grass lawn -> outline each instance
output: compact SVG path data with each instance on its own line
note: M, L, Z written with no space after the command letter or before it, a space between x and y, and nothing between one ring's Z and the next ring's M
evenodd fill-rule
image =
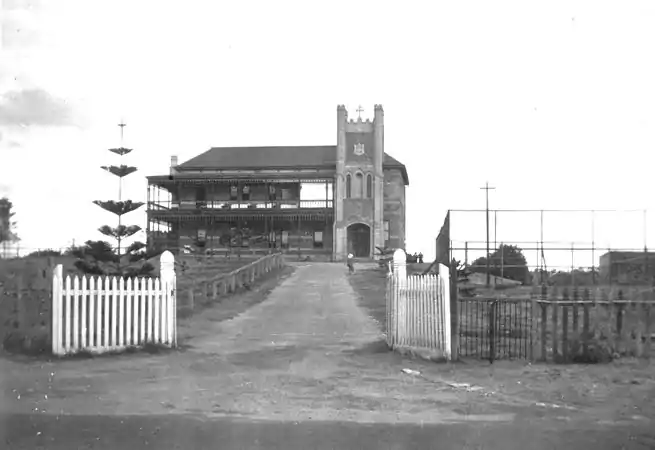
M360 301L360 306L364 308L372 318L378 322L382 331L386 333L386 299L385 295L386 291L387 273L386 269L377 269L360 269L348 277L350 283L353 289L358 296Z

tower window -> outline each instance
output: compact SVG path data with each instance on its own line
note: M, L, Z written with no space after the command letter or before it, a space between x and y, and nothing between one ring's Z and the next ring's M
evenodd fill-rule
M372 198L372 178L370 174L367 175L366 190L366 197L368 198Z
M363 174L361 173L357 173L356 176L355 192L356 192L358 198L364 198L364 191Z
M348 174L346 180L346 198L351 198L352 179L350 174Z

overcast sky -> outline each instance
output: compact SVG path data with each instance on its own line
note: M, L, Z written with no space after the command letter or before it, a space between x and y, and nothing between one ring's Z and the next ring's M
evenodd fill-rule
M491 208L653 209L651 154L655 146L655 1L460 1L389 2L385 1L272 1L60 0L54 1L2 0L0 75L0 191L14 201L24 246L57 247L101 236L94 229L115 219L90 202L117 197L117 181L98 166L118 163L118 157L105 149L120 145L117 122L126 120L126 145L136 150L124 160L140 169L126 179L126 193L135 200L146 200L145 175L166 173L172 154L184 161L214 146L336 144L336 104L346 104L352 115L360 103L371 119L376 102L385 106L385 151L406 164L410 179L407 197L407 250L434 255L434 241L447 209L484 208L484 191L479 189L487 180L497 189L490 193ZM611 220L608 214L597 220L595 240L612 247L643 247L643 212ZM592 241L589 216L547 216L544 240ZM540 236L538 215L500 215L496 234L499 241L537 241ZM453 220L453 240L485 240L484 215L462 216ZM128 215L125 220L146 226L144 211Z

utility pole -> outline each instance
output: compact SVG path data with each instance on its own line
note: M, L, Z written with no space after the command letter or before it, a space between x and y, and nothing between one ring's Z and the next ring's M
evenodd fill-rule
M488 288L490 285L490 260L489 262L490 254L490 238L489 234L490 230L489 219L489 190L495 190L495 187L489 187L489 183L487 181L484 187L479 188L485 190L486 198L486 253L486 284Z

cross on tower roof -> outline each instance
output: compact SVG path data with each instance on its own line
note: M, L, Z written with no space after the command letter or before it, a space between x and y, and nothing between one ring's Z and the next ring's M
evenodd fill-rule
M364 110L362 106L360 104L356 110L357 113L358 111L358 118L361 119L361 112L365 111Z

